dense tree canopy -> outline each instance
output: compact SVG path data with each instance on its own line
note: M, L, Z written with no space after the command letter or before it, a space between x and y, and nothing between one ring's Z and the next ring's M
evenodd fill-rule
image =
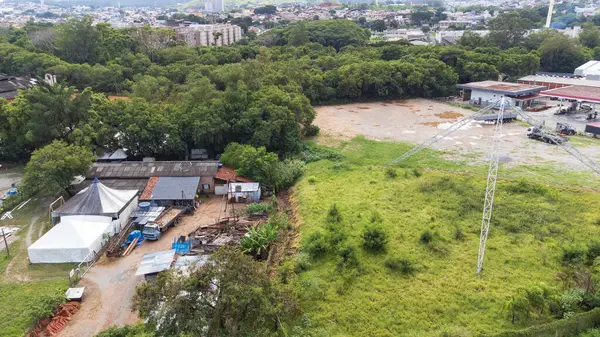
M75 176L80 175L85 175L89 168L93 160L92 153L84 147L73 145L68 145L64 142L60 141L55 141L50 144L33 152L31 159L25 169L25 173L22 185L22 189L26 195L32 195L53 196L68 193L68 189Z
M586 58L581 49L577 47L571 39L564 35L558 35L545 40L540 47L540 66L542 70L552 72L569 73L573 73L574 69L585 62Z
M110 149L124 147L134 156L157 156L163 158L184 158L191 148L207 148L212 155L220 154L231 141L261 147L284 158L301 150L300 142L316 115L311 105L360 100L447 96L456 93L455 83L497 78L500 73L510 80L539 71L542 56L544 70L572 70L573 65L584 61L595 53L592 49L577 46L552 30L544 30L522 38L524 19L520 14L502 17L518 25L496 22L488 38L465 32L458 46L412 46L403 41L367 44L369 36L368 30L349 20L325 20L300 22L262 34L256 44L220 47L187 47L174 40L173 31L145 27L114 29L104 24L91 26L87 18L56 26L33 26L11 32L10 42L0 43L0 72L41 78L46 73L55 74L61 86L41 86L25 91L11 104L0 104L0 159L25 160L35 150L55 140L63 140L71 144ZM62 43L64 36L80 35L89 37L89 54L72 59L61 52L78 46ZM101 94L130 96L128 100L111 101ZM560 43L543 43L551 38L557 38ZM494 39L504 39L500 46L494 44Z
M504 49L515 46L521 43L526 33L532 26L532 22L528 19L521 17L517 12L510 12L506 13L503 13L489 21L489 38L493 45L497 46Z
M209 261L201 268L190 267L189 277L170 271L159 275L156 283L147 283L137 288L134 302L142 318L146 319L147 325L159 336L243 336L248 331L253 336L273 336L280 328L280 322L287 318L294 317L298 312L298 305L292 293L270 279L265 266L233 247L225 247L209 257Z

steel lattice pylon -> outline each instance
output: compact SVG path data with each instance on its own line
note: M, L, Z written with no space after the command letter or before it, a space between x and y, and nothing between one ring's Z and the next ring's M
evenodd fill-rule
M487 239L489 232L494 200L497 178L499 163L499 157L504 115L507 108L513 110L524 120L529 124L537 127L554 143L562 148L596 173L600 174L600 166L572 146L561 141L556 133L537 122L523 110L508 103L503 97L501 101L496 102L478 111L472 115L459 120L447 129L426 140L388 164L390 166L410 157L435 143L469 123L475 116L484 114L493 109L499 107L500 111L496 117L493 142L488 173L481 227L480 242L477 267L477 274L482 271Z
M478 275L482 271L486 245L488 236L494 201L497 178L498 170L501 138L503 126L503 120L505 109L505 101L503 97L500 103L500 110L496 118L492 148L488 172L487 182L486 186L484 206L483 210L481 227L479 251L478 255L477 270Z

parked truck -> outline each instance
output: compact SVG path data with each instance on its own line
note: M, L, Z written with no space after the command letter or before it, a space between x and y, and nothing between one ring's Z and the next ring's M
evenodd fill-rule
M575 135L576 133L576 129L571 125L567 123L562 123L558 122L557 124L556 122L556 132L562 135Z
M555 144L557 143L561 144L567 141L567 139L558 135L554 135L554 134L548 132L544 132L543 130L539 128L534 126L527 129L527 135L529 138L538 140L543 141L547 143Z
M146 240L150 240L154 241L159 239L162 233L164 233L169 227L173 226L177 223L178 219L186 210L186 208L181 206L174 206L169 208L165 211L154 221L145 225L142 231L143 238Z

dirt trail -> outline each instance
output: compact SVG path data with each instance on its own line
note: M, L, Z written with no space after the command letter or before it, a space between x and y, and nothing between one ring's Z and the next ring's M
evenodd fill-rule
M5 270L5 278L23 282L28 282L32 280L26 275L19 275L18 273L14 273L13 270L14 264L21 259L18 258L20 254L28 253L25 250L18 253L11 261L7 266ZM27 228L27 232L25 236L25 247L28 247L32 244L35 225L39 218L39 216L32 216L29 224ZM12 239L15 240L19 237L13 235Z
M132 299L135 293L135 287L144 281L142 276L135 276L135 272L142 257L146 253L170 249L173 237L177 235L187 235L200 225L215 223L224 207L224 200L220 198L210 198L197 209L194 214L184 216L176 227L170 229L157 241L146 241L140 246L135 248L131 254L121 258L101 259L85 276L78 285L86 287L84 298L80 311L74 315L72 320L62 332L56 335L62 337L83 337L92 336L113 325L120 326L136 323L139 319L136 312L131 311Z

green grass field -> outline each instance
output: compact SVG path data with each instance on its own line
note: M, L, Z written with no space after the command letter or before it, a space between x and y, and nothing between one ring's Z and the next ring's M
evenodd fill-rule
M33 226L31 230L31 242L35 242L48 226L49 221L45 202L39 199L32 201L20 210L14 213L14 219L5 221L3 225L22 228L17 234L18 239L11 243L9 247L11 254L10 259L4 250L0 252L0 337L23 336L25 331L33 326L41 313L47 313L54 305L55 301L68 288L68 272L76 264L29 264L26 243L26 238L29 226Z
M50 298L55 298L63 293L66 289L68 285L68 281L62 280L27 282L15 282L7 283L0 281L0 313L2 313L0 321L0 336L5 337L10 337L23 336L25 331L32 327L40 311L47 310L47 303Z
M327 233L327 212L335 202L342 215L342 231L348 235L347 243L358 252L359 267L350 271L337 268L338 256L333 248L324 257L310 260L310 266L300 273L296 282L304 315L300 323L303 335L324 336L483 336L545 322L550 318L534 319L512 325L503 309L506 297L516 294L517 288L543 284L559 289L560 285L553 280L555 273L560 270L559 259L563 246L574 244L588 245L593 239L600 240L600 226L594 223L599 219L600 196L588 188L574 187L575 177L566 182L562 173L546 168L531 168L501 169L483 273L479 276L475 274L487 166L466 166L464 162L445 161L435 151L428 151L396 169L397 178L387 176L385 165L408 148L405 144L369 141L357 138L335 149L345 157L337 162L325 160L308 164L306 173L295 189L294 195L298 203L301 248L307 241L309 236L316 232ZM368 253L362 247L361 232L375 219L388 235L387 250L381 253ZM417 269L415 276L405 276L385 268L384 261L389 257L399 257L413 261ZM420 242L421 235L426 229L435 235L435 245L426 245ZM580 173L582 186L597 185L589 182L587 173Z

